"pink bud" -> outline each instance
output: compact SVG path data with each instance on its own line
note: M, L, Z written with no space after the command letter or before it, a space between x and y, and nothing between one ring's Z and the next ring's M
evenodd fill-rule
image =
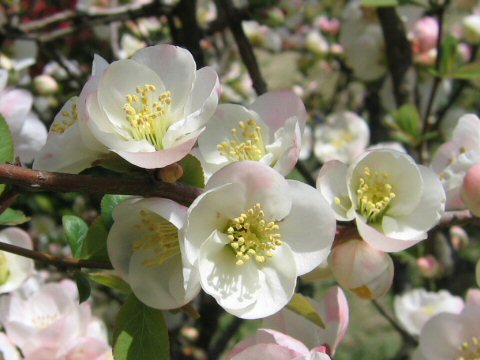
M433 278L439 275L440 271L441 268L439 263L435 257L431 255L427 255L418 259L417 260L417 267L419 271L424 277L429 278Z
M471 167L467 172L464 178L462 187L461 191L461 195L462 199L467 207L474 216L480 217L480 164L476 164Z
M432 17L425 17L416 22L413 32L413 50L415 54L423 53L427 52L436 47L437 40L439 27L436 19Z
M339 284L343 287L349 289L362 299L375 299L384 295L390 288L392 283L394 271L393 261L388 254L375 249L362 240L358 238L339 243L332 251L329 258L329 262L334 276Z
M452 226L449 230L450 238L453 248L457 251L464 249L468 245L469 241L469 237L467 233L462 227L458 226Z

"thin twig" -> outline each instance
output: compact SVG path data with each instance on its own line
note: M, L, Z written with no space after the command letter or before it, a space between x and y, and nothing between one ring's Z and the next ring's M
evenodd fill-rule
M110 262L106 261L88 260L54 256L50 254L28 249L3 242L0 242L0 250L15 254L35 260L36 260L61 268L77 269L86 268L102 269L111 270L113 267Z
M66 192L77 192L97 194L112 194L135 195L150 197L160 197L170 199L186 206L190 205L202 191L201 189L178 183L176 184L167 183L156 180L148 176L137 175L119 176L115 177L88 175L77 175L34 170L13 165L5 164L0 164L0 183L14 185L19 189L31 192L45 191Z

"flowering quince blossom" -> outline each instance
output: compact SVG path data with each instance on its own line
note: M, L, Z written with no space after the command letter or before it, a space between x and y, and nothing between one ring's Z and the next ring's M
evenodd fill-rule
M348 327L349 317L349 312L347 300L344 293L340 287L334 286L329 289L320 303L311 298L307 298L308 302L313 306L318 313L325 324L325 329L321 328L312 322L286 308L275 314L264 319L262 323L262 327L279 331L301 341L309 348L314 348L320 345L325 347L327 353L333 356L337 347L344 337Z
M187 212L187 208L168 199L152 198L145 199L139 198L131 198L124 201L115 208L113 212L114 221L107 239L107 246L110 259L115 269L124 280L129 283L134 293L142 302L151 307L161 309L171 309L181 307L190 301L201 290L196 270L183 264L181 247L183 243L179 242L179 229L183 227Z
M0 69L0 113L5 119L8 125L12 135L14 143L15 156L18 156L22 162L28 162L32 161L35 154L45 143L47 136L46 127L31 110L33 101L33 98L30 92L26 90L6 87L8 78L8 73L5 69Z
M4 333L0 333L0 355L3 360L20 360L21 358L19 353L15 346L10 340Z
M271 329L259 329L256 334L239 343L227 356L227 360L328 360L332 359L325 353L325 348L321 346L314 348L310 351L302 342L290 336Z
M451 139L439 147L433 158L431 165L432 169L437 173L445 190L447 198L446 206L446 210L465 209L466 206L461 197L461 189L465 175L471 166L480 163L480 120L475 114L466 114L459 118L457 126L454 129Z
M419 335L422 328L425 323L436 314L444 312L453 313L459 313L463 310L464 304L463 300L459 297L451 295L448 291L444 290L437 292L428 292L423 288L411 290L400 296L395 296L394 303L394 308L396 316L404 328L412 335Z
M34 263L31 259L8 252L0 251L0 294L10 292L20 287L30 275L32 275L34 271ZM20 228L11 227L0 231L0 242L18 246L28 249L33 249L33 245L30 236Z
M432 360L475 360L480 358L480 303L477 291L468 291L465 307L460 313L440 313L430 319L423 327L420 334L419 343L419 347L414 356L415 359Z
M252 160L261 162L272 167L283 175L287 175L293 168L298 159L302 142L302 136L307 115L304 105L300 98L290 91L277 91L266 93L260 96L247 108L240 105L230 104L223 104L219 105L213 117L208 123L204 132L199 138L198 154L205 171L208 176L229 163L242 160Z
M322 162L326 162L332 160L338 160L346 163L350 163L365 150L369 142L370 133L368 125L363 118L352 112L345 111L333 114L327 117L325 123L320 125L315 128L315 141L314 152L316 157Z
M461 196L466 206L474 216L480 217L480 162L479 164L474 165L466 172L461 190Z
M277 172L264 164L252 161L240 161L228 165L217 172L207 182L205 192L196 199L189 209L185 233L185 251L187 260L199 270L202 289L214 297L225 310L239 317L249 319L265 317L278 311L287 304L294 292L296 277L312 270L328 257L335 233L335 221L333 213L321 194L314 189L298 181L286 180Z
M90 304L86 302L78 305L78 295L75 284L69 280L65 280L60 283L48 283L27 298L22 297L21 293L15 292L6 297L0 298L0 320L9 338L22 352L27 360L60 360L74 358L84 360L102 360L107 359L111 351L108 345L106 330L104 324L92 316Z
M217 106L220 87L217 74L210 66L197 70L193 57L186 49L164 44L141 49L130 58L108 64L97 55L94 60L93 75L83 88L77 102L77 117L72 119L70 115L61 123L54 123L50 131L62 133L78 121L81 135L76 141L82 141L87 148L100 154L105 154L111 151L133 164L145 168L157 168L164 167L179 160L189 153ZM49 162L51 169L63 161L64 154L51 151L61 147L50 145L51 149L40 154L38 168L42 167L42 162ZM49 141L59 141L63 137L52 137ZM89 163L91 154L87 153L84 160Z
M339 161L329 161L322 168L317 179L317 187L327 200L336 214L337 220L344 221L356 220L358 230L362 238L373 247L379 250L389 252L400 251L412 246L427 237L427 231L437 223L444 211L445 194L438 178L429 168L415 164L414 160L406 154L392 150L385 149L364 152L350 167ZM347 179L344 183L341 179Z

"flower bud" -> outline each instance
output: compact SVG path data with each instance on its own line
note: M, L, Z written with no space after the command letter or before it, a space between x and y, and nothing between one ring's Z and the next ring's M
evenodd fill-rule
M439 263L435 257L431 255L427 255L417 259L416 266L417 264L417 269L419 270L420 274L426 278L433 278L437 277L440 273L441 271L441 267Z
M462 187L461 191L461 195L462 199L467 207L474 216L480 217L480 164L476 164L471 167L467 172L464 178Z
M164 182L169 183L174 183L183 176L183 169L181 165L177 163L174 163L158 170L157 177Z
M370 300L383 296L390 288L392 283L394 271L393 261L389 255L370 246L358 238L346 241L335 246L330 255L329 262L334 276L339 284L343 287L349 289L361 298Z
M436 19L432 17L425 17L416 22L413 32L413 37L414 53L423 53L427 52L436 47L437 40L438 36L438 23Z
M480 42L480 15L473 14L463 18L462 22L464 34L464 38L469 42L473 44L476 44Z
M469 242L469 237L465 230L462 227L458 226L452 226L449 230L450 238L451 244L452 242L452 247L457 251L459 251L463 249L465 249Z
M52 77L49 75L47 75L43 74L45 75L40 75L35 77L33 82L36 90L40 95L47 95L52 94L58 91L58 84L56 80Z

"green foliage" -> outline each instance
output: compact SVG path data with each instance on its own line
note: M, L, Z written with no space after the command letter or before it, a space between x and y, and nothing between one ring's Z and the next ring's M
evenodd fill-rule
M66 238L69 244L72 251L73 256L77 258L81 256L83 244L88 232L88 225L80 218L76 216L70 215L66 215L62 217L62 222Z
M81 259L87 259L103 261L108 261L107 244L106 244L108 233L108 231L102 218L98 216L88 230L88 232L81 249Z
M183 169L183 174L179 181L180 182L189 185L201 188L205 188L205 180L204 173L199 160L195 157L191 155L187 155L186 157L182 159L179 163Z
M398 0L362 0L361 3L362 6L369 7L388 7L400 5Z
M14 157L14 148L13 139L8 125L2 115L0 115L0 163L12 162ZM0 194L2 193L6 186L0 183Z
M9 208L0 214L0 225L19 225L24 223L30 221L30 217L27 217L22 211Z
M392 114L393 116L385 120L386 125L392 130L392 137L397 140L412 146L418 145L422 138L421 127L422 121L417 108L412 104L405 104Z
M129 285L124 280L117 276L111 273L105 272L97 272L93 273L89 273L88 275L90 279L96 282L105 286L110 287L122 293L126 294L130 294L132 291Z
M440 62L439 72L440 72L439 76L443 78L448 76L447 74L451 73L456 65L458 57L458 40L453 37L452 35L448 35L445 39L442 44L442 50Z
M105 225L108 229L112 226L113 222L112 213L114 208L120 203L131 196L124 195L105 195L101 201L101 214L103 221Z
M290 302L287 304L287 308L310 321L322 328L326 328L325 327L324 323L320 315L316 310L310 303L303 295L299 293L295 293Z
M480 260L479 260L476 265L476 281L478 286L480 287Z
M91 292L91 288L90 283L88 279L85 275L80 272L75 272L73 276L74 279L78 290L79 296L79 303L81 303L87 300L90 296Z
M113 350L115 360L163 360L170 359L169 340L167 327L161 311L147 306L141 303L132 293L120 310L117 318L113 336L114 345Z
M447 74L447 77L455 79L471 80L478 79L480 76L480 61L475 62L471 63L461 66Z

